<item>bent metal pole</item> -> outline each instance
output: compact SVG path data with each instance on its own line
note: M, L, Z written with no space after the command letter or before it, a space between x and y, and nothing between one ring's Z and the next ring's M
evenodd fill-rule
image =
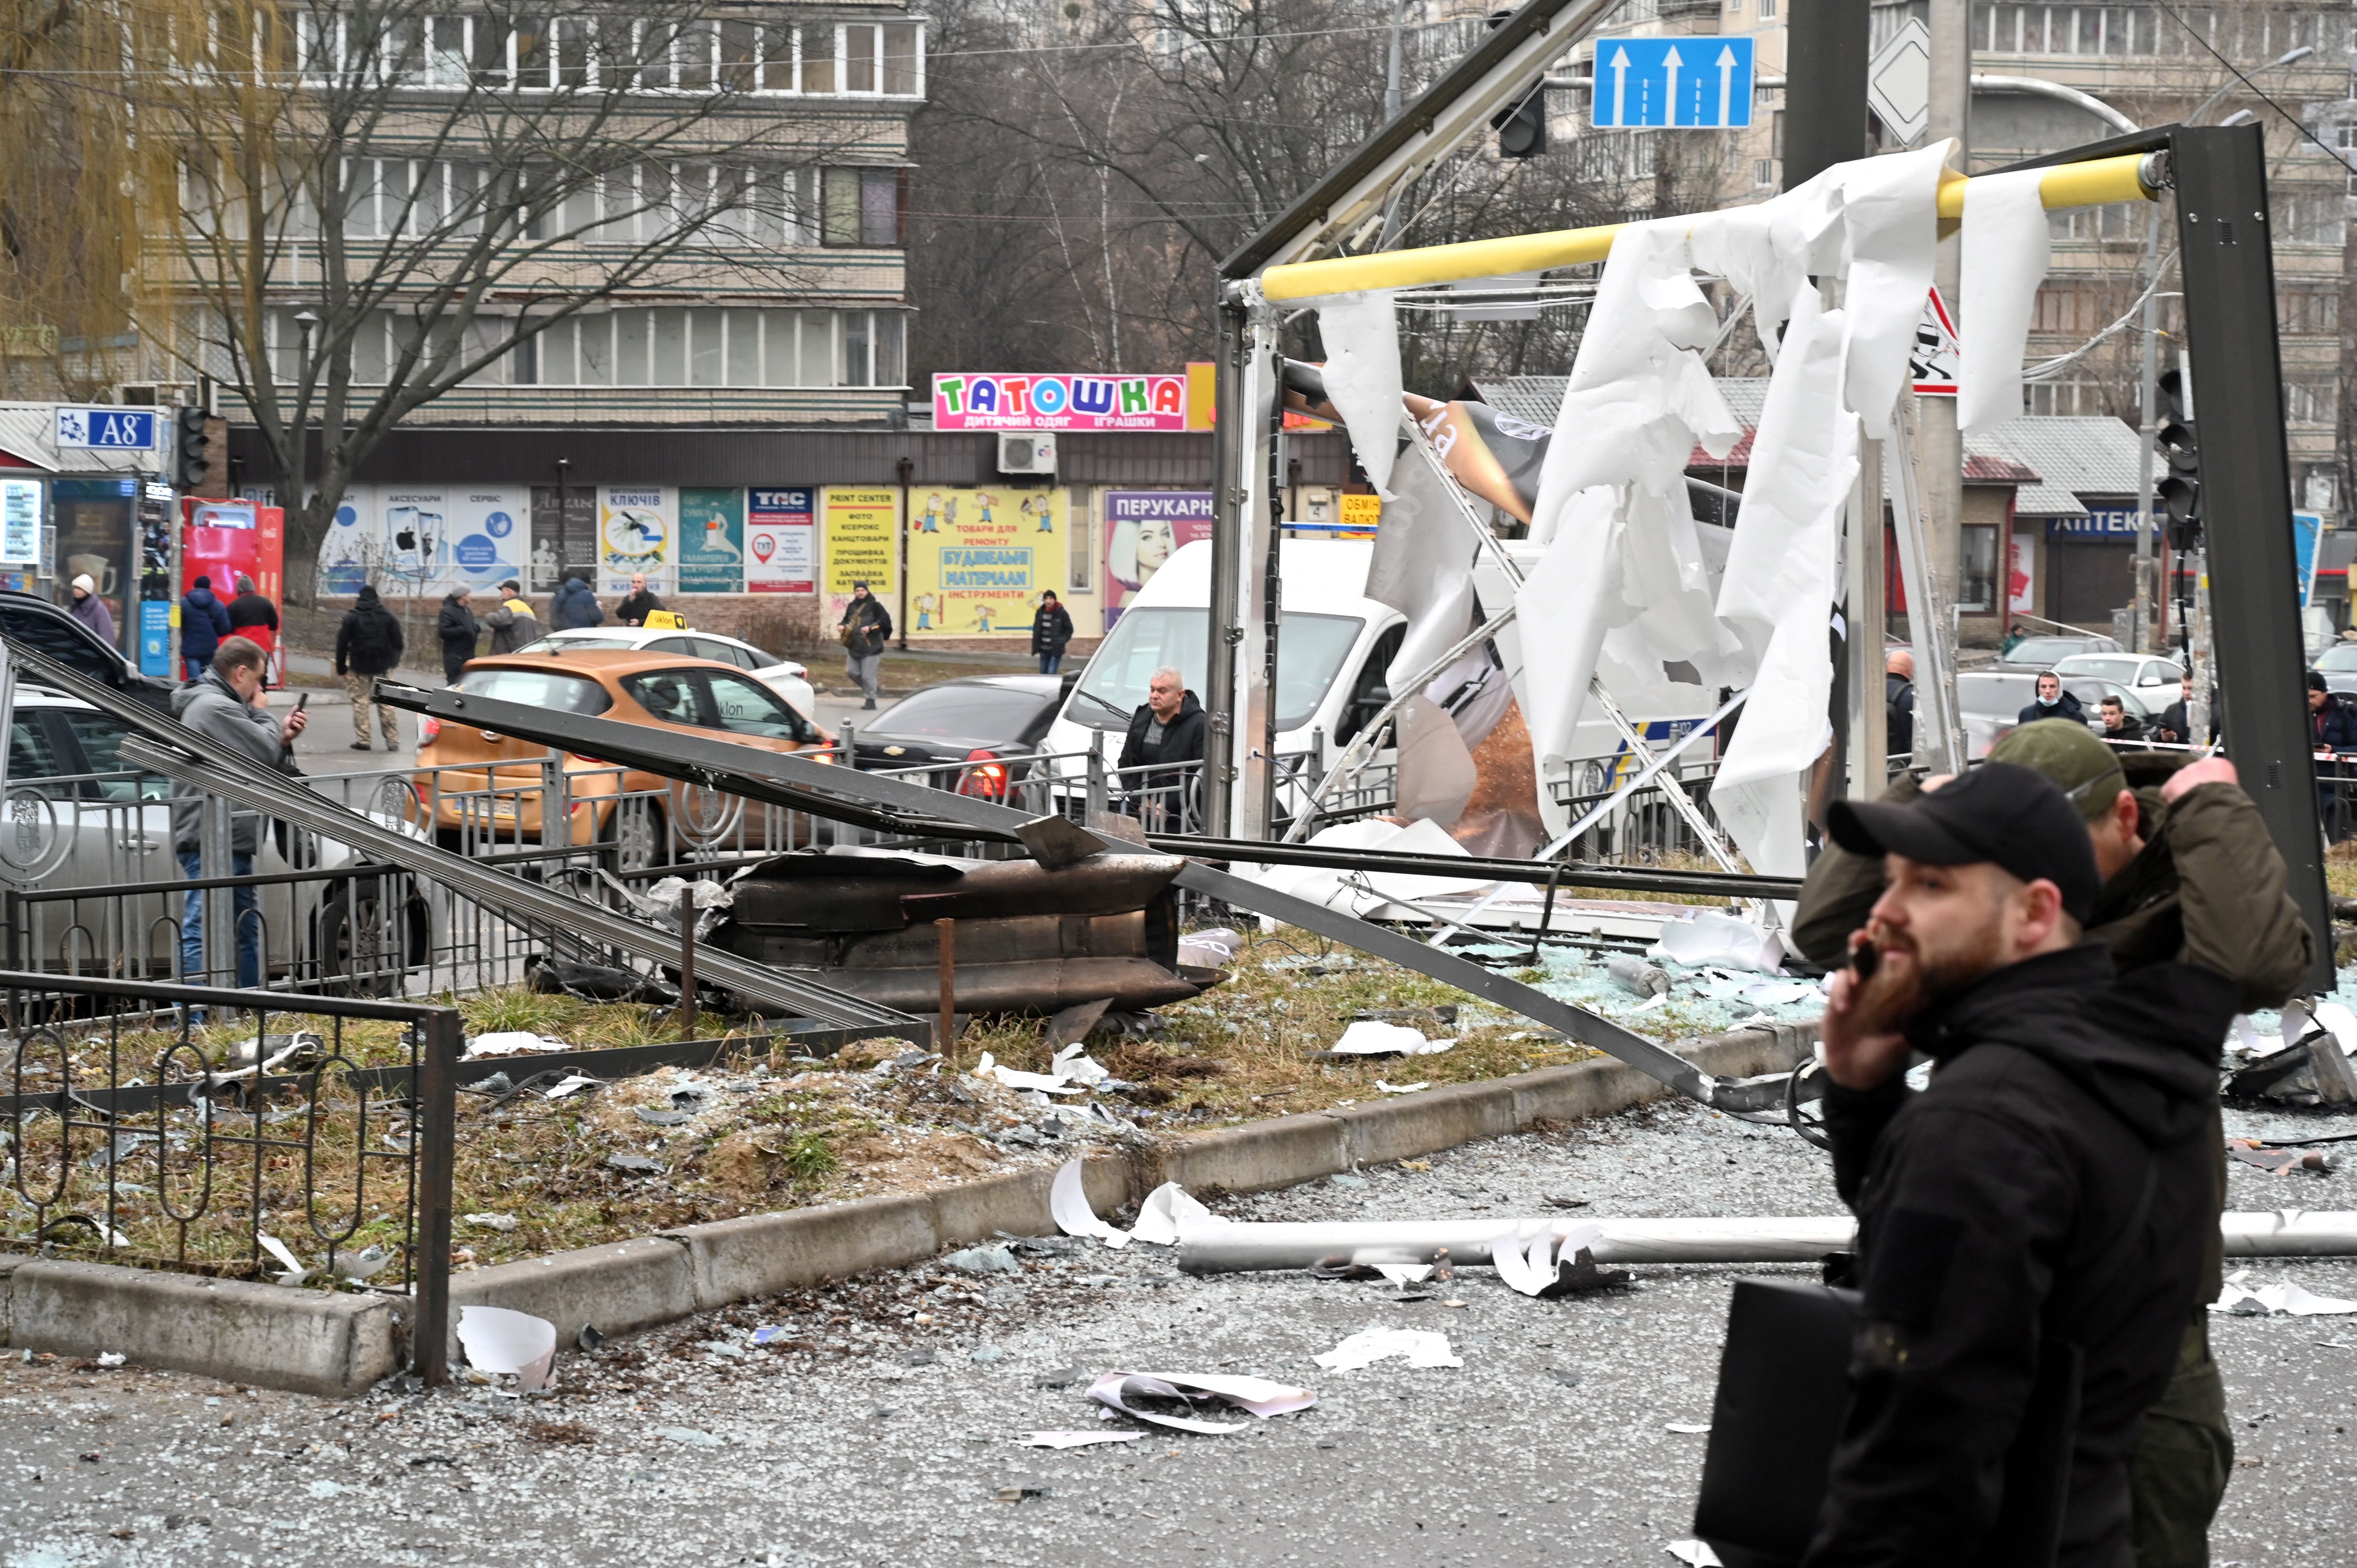
M1853 1243L1856 1223L1847 1216L1824 1217L1589 1219L1560 1215L1540 1218L1396 1222L1213 1222L1198 1224L1180 1233L1177 1251L1180 1271L1197 1274L1301 1269L1319 1265L1435 1262L1444 1251L1451 1263L1486 1264L1501 1240L1524 1247L1544 1235L1562 1239L1577 1229L1600 1224L1604 1233L1588 1246L1596 1263L1812 1263ZM2222 1251L2229 1257L2344 1256L2357 1254L2357 1212L2227 1212L2221 1219Z

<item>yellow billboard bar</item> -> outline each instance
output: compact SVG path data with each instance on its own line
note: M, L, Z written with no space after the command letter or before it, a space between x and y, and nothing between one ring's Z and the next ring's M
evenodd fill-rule
M1383 288L1397 288L1540 271L1606 259L1615 237L1625 225L1616 224L1279 265L1267 269L1259 279L1264 297L1274 302ZM2158 191L2146 182L2150 154L2129 154L2048 168L2040 183L2042 204L2049 211L2155 199ZM1962 219L1968 177L1951 172L1942 180L1937 210L1943 220Z

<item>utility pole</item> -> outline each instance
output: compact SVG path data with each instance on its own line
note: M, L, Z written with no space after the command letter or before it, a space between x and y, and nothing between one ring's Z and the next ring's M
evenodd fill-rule
M1929 532L1930 570L1942 590L1937 602L1955 607L1960 601L1964 456L1955 398L1922 398L1917 427L1917 465ZM1932 54L1927 135L1932 142L1953 137L1964 171L1970 173L1969 128L1971 58L1968 0L1928 0ZM1961 292L1961 238L1952 233L1941 240L1935 258L1934 283L1953 315L1958 310ZM1928 633L1953 647L1954 625L1914 629L1919 641ZM1964 353L1971 353L1972 323L1958 319L1957 329Z

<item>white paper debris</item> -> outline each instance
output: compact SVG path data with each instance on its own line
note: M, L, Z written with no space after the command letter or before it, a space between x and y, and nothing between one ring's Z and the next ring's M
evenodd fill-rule
M259 1244L284 1266L284 1271L279 1276L280 1283L289 1285L300 1285L311 1277L314 1271L304 1265L286 1245L277 1238L267 1233L257 1232L256 1239Z
M1054 1449L1064 1449L1101 1444L1129 1442L1142 1439L1146 1434L1135 1430L1070 1431L1066 1430L1040 1430L1030 1432L1017 1441L1019 1445Z
M1396 449L1396 434L1404 405L1404 383L1393 291L1378 290L1328 296L1310 302L1318 311L1319 334L1326 355L1322 376L1329 402L1343 417L1361 467L1379 493L1388 494Z
M103 1369L111 1369L124 1365L127 1358L124 1353L102 1352L96 1359L97 1365Z
M1329 1049L1336 1053L1370 1056L1396 1055L1406 1057L1435 1054L1449 1049L1456 1042L1454 1038L1435 1042L1413 1027L1363 1019L1351 1023Z
M1114 1249L1126 1246L1131 1235L1096 1216L1087 1198L1084 1187L1082 1157L1074 1156L1059 1170L1050 1190L1050 1213L1061 1231L1068 1235L1097 1238Z
M464 1223L491 1230L504 1233L511 1232L518 1229L520 1222L513 1215L495 1212L467 1213L462 1218Z
M1422 1282L1430 1277L1434 1270L1434 1264L1414 1264L1381 1263L1374 1266L1384 1278L1395 1285L1405 1285Z
M1177 1182L1167 1182L1150 1193L1140 1208L1138 1220L1130 1234L1132 1240L1158 1246L1175 1246L1185 1233L1200 1226L1227 1223L1193 1197Z
M1092 1087L1101 1084L1112 1076L1106 1069L1085 1054L1083 1044L1074 1043L1057 1055L1051 1064L1053 1074L1078 1084Z
M1317 1403L1317 1395L1308 1390L1249 1377L1116 1370L1102 1374L1089 1389L1088 1397L1114 1411L1154 1424L1206 1434L1226 1434L1248 1430L1250 1423L1224 1423L1135 1409L1128 1401L1145 1397L1195 1399L1214 1398L1261 1419L1309 1408Z
M602 1080L592 1077L576 1074L568 1076L546 1090L546 1098L552 1101L567 1097L582 1090L601 1086Z
M1431 1085L1429 1079L1404 1085L1394 1085L1378 1078L1373 1086L1385 1094L1401 1095L1409 1094L1429 1089Z
M974 1070L974 1077L993 1079L1003 1086L1018 1090L1032 1090L1046 1094L1078 1094L1085 1091L1061 1073L1041 1074L1015 1069L996 1062L994 1056L985 1050L982 1055Z
M1706 1434L1710 1431L1710 1423L1668 1423L1665 1429L1672 1433L1685 1434Z
M1716 966L1758 973L1776 974L1785 954L1781 935L1730 915L1706 910L1664 923L1655 942L1646 954L1656 961L1665 959L1693 967Z
M1964 356L1957 410L1959 426L1975 434L2020 417L2022 409L2022 365L2035 298L2050 263L2050 228L2040 197L2041 170L1978 176L1966 188L1962 233L1961 319L1969 324L1971 348Z
M473 1059L526 1054L570 1050L574 1047L567 1042L529 1031L503 1031L479 1036L467 1040L464 1059Z
M1709 1544L1698 1540L1684 1540L1666 1543L1665 1551L1691 1568L1723 1568L1721 1561Z
M2320 999L2312 1005L2313 1021L2330 1032L2345 1055L2357 1055L2357 1015L2346 1004ZM2284 1008L2285 1038L2298 1039L2301 1032L2293 1026L2294 1009L2299 1004L2296 1002Z
M1183 967L1226 968L1244 950L1244 939L1241 933L1231 928L1216 928L1183 934L1178 941L1178 961Z
M1336 1371L1360 1369L1377 1361L1404 1356L1411 1369L1459 1368L1464 1362L1452 1352L1446 1336L1435 1331L1377 1327L1369 1327L1349 1337L1334 1348L1312 1358L1318 1366Z
M529 1391L547 1385L556 1346L556 1327L546 1319L511 1309L463 1305L457 1332L469 1365L490 1375L515 1374L521 1390Z
M2212 1311L2249 1316L2280 1312L2293 1316L2357 1314L2357 1301L2315 1295L2296 1283L2283 1282L2253 1288L2244 1283L2249 1277L2249 1270L2239 1270L2225 1278L2220 1298L2210 1306Z

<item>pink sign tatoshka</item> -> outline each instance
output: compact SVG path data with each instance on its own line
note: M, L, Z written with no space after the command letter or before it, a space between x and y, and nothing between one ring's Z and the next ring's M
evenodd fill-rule
M1187 428L1187 378L1183 375L1096 375L1042 373L937 373L933 381L933 418L936 430L1109 430L1181 431Z

